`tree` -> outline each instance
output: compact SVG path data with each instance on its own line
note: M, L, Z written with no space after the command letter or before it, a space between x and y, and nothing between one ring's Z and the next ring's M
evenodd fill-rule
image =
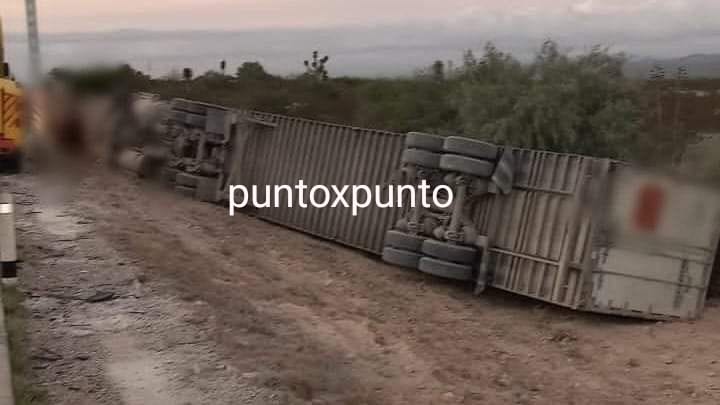
M319 59L319 53L317 50L312 52L312 60L305 60L304 63L306 70L305 76L318 80L323 80L323 81L328 79L328 72L326 68L326 65L330 58L327 55Z
M532 63L524 66L511 56L500 51L491 43L486 44L484 55L478 60L470 51L464 55L464 64L459 74L460 84L453 98L458 108L462 127L467 134L497 143L563 152L570 152L601 156L626 157L630 155L642 123L642 113L640 98L632 83L623 76L625 57L621 54L610 54L607 48L595 47L587 53L572 57L561 51L555 42L548 40L541 47Z
M183 69L182 76L185 81L189 81L193 79L194 73L192 69L192 68L187 67Z
M50 77L69 86L71 89L79 94L101 94L105 93L118 94L123 94L137 90L143 87L150 81L150 77L126 64L121 65L101 65L78 68L55 68L50 71Z
M696 141L698 137L697 133L688 129L682 119L683 103L687 97L684 93L687 87L688 73L687 67L683 66L678 67L673 77L668 78L662 66L656 65L651 71L648 78L647 87L648 100L647 105L647 114L644 131L640 140L640 147L644 153L638 154L638 158L645 163L668 166L681 164L688 145Z
M654 88L655 104L655 118L659 126L661 126L663 121L662 85L665 80L665 70L663 66L659 64L655 64L648 74L648 84Z
M431 68L432 74L432 78L437 81L441 81L445 79L445 66L444 62L440 60L436 60L433 64Z
M651 81L665 80L665 70L663 66L659 64L654 64L649 73L647 78Z
M258 62L244 62L241 66L237 68L236 77L240 79L249 79L260 80L271 77L265 70L263 66Z

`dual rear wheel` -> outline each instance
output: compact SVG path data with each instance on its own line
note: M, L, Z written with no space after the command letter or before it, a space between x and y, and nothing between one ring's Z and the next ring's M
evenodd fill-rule
M461 137L445 137L416 132L407 134L405 144L406 148L402 156L402 164L465 176L483 182L492 177L499 152L498 147L488 143ZM467 281L473 278L474 267L479 255L478 247L433 238L398 230L387 231L382 257L385 262L406 268L417 269L422 272L444 278Z
M441 241L418 235L414 235L396 230L387 231L382 257L383 261L405 268L416 269L425 273L445 278L465 281L472 280L474 264L478 255L478 249L473 246L467 246Z

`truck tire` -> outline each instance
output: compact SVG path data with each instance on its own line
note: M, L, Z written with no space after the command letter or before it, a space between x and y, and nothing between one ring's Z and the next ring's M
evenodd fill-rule
M196 194L196 188L186 186L178 185L176 186L175 187L175 191L182 195L190 198L194 198Z
M205 129L205 128L207 124L207 117L205 116L194 114L185 114L187 115L186 120L186 124L189 126L201 129Z
M14 262L2 262L1 264L2 278L16 278L17 276L17 262L12 261Z
M487 160L496 160L499 152L498 147L489 143L462 137L452 136L445 139L443 147L443 150L449 153Z
M181 172L177 174L175 179L175 183L180 186L184 186L193 188L197 187L201 176L196 176L185 172Z
M196 191L195 196L199 201L215 203L219 201L219 182L218 178L214 177L199 177L197 181Z
M441 156L440 154L427 151L419 149L407 149L403 152L402 159L402 163L406 164L410 164L420 166L427 168L435 169L439 168Z
M423 243L427 238L419 235L413 235L395 230L387 231L384 243L386 247L390 247L404 250L412 252L420 252L422 247Z
M405 142L405 147L409 149L420 149L435 152L443 152L444 138L440 136L417 132L411 132L406 135Z
M448 154L444 154L440 160L439 167L444 170L463 173L468 175L485 178L488 178L492 176L494 169L494 164L488 161L458 155Z
M6 167L5 168L9 174L17 174L21 172L22 168L23 160L22 155L19 151L10 155L6 158L5 162L3 162Z
M423 255L417 253L394 248L390 247L383 248L382 258L384 262L406 268L414 269L418 269L418 264Z
M473 271L471 266L467 265L452 263L427 257L424 257L419 261L418 268L421 272L432 275L444 278L465 281L472 280L472 275Z
M172 109L175 110L187 112L200 115L207 115L207 107L201 105L187 100L180 99L176 99L172 101Z
M426 239L422 246L422 253L427 256L445 261L462 264L473 264L477 256L477 251L476 247L458 245L432 239Z
M185 125L185 124L187 120L187 113L182 111L175 111L175 110L170 113L169 120L180 124Z
M166 167L161 170L161 179L163 183L168 184L175 185L177 175L181 172L180 170Z

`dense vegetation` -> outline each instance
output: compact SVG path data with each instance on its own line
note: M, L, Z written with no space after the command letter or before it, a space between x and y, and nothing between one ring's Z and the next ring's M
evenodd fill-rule
M190 68L154 81L129 67L123 68L130 89L154 92L167 97L185 97L229 106L394 131L423 131L444 134L461 134L498 143L550 150L646 161L661 164L679 164L687 144L695 140L698 130L717 131L720 102L715 91L702 101L704 113L698 113L697 100L685 91L692 83L684 73L656 71L648 81L631 80L622 73L627 58L599 46L579 55L561 52L555 42L545 41L531 63L523 63L489 43L480 56L467 51L458 67L439 61L409 77L369 79L364 78L332 77L332 60L315 52L310 60L305 62L305 72L292 77L271 76L258 62L245 62L231 75L224 73L226 67L195 77Z

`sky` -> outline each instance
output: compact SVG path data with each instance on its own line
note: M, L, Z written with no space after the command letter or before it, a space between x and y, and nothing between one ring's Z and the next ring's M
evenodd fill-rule
M559 32L587 28L597 31L615 32L619 29L626 34L648 36L674 34L683 35L699 31L720 29L720 2L711 0L429 0L206 0L37 0L43 31L51 32L102 31L124 29L166 30L239 30L265 28L307 28L340 27L351 25L370 26L385 24L410 24L433 23L463 25L483 24L492 27L512 26L519 31ZM0 10L9 31L22 31L24 27L24 0L3 0Z
M251 58L261 59L280 73L293 72L292 60L316 48L338 55L355 55L348 59L334 60L343 73L397 74L439 59L458 57L464 48L480 48L485 41L492 41L521 56L531 54L545 38L554 38L568 49L585 49L598 43L640 57L675 57L695 53L720 53L720 1L712 0L333 0L37 0L44 55L48 64L65 63L72 60L130 59L158 71L187 64L201 70L215 65L210 59L220 57L233 61ZM10 57L23 59L24 23L24 0L1 0L0 9L6 31L17 34L9 36ZM203 31L203 35L183 36L184 31ZM123 30L143 30L143 35L133 35ZM206 36L208 31L224 31L223 35Z

